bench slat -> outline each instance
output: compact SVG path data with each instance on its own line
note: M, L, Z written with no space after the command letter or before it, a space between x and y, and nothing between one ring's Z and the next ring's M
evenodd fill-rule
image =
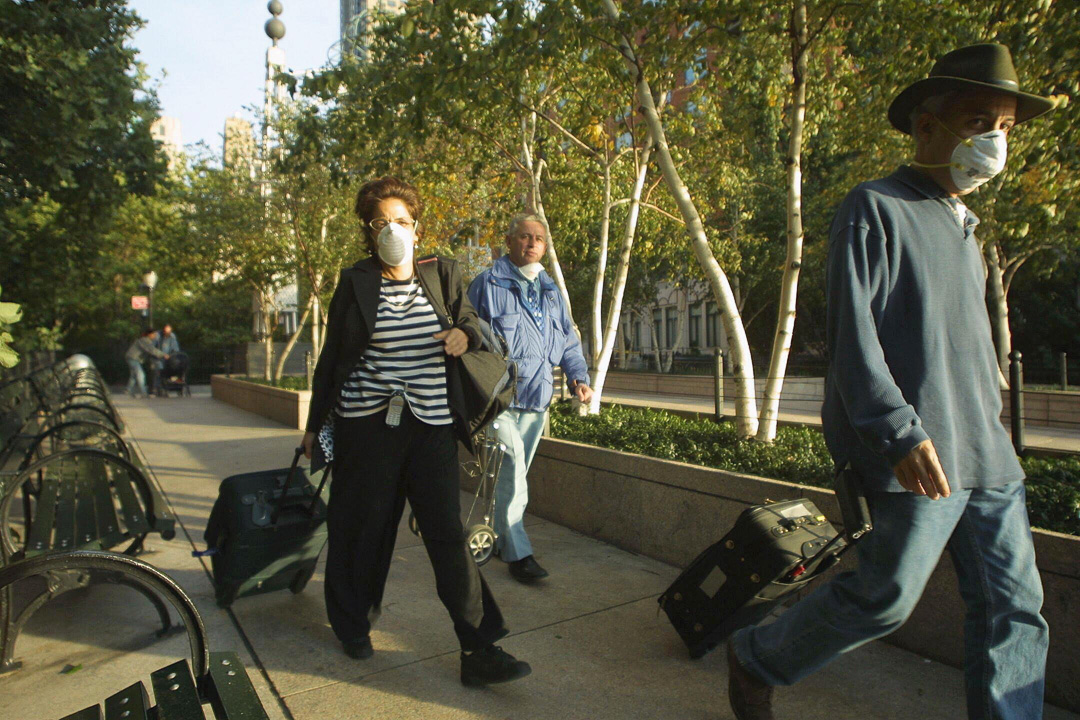
M121 470L111 469L112 485L116 495L120 500L124 522L130 535L136 537L148 533L150 529L149 524L133 484L133 480L128 472Z
M59 482L56 477L49 474L44 478L40 494L37 499L35 515L29 537L26 546L27 555L48 551L51 545L57 496L59 488Z
M102 711L100 705L95 705L72 714L68 715L60 720L103 720Z
M187 660L180 660L151 674L151 680L157 705L157 720L202 720L204 716L200 699Z
M102 547L108 549L122 542L126 538L121 531L111 491L111 487L107 477L101 475L91 478L90 489L93 499L95 512L96 530L95 536L100 538Z
M82 463L76 462L75 467L75 472L62 477L59 490L59 494L54 521L55 529L53 543L53 549L63 551L72 550L75 539L75 501L77 486L85 471Z
M96 516L95 499L93 492L94 486L94 480L90 477L82 477L79 481L77 490L76 507L75 542L80 549L102 549Z
M105 702L105 720L147 720L151 706L145 687L140 681L107 698Z
M209 685L208 691L217 720L267 720L268 716L237 653L233 652L211 652L210 657Z

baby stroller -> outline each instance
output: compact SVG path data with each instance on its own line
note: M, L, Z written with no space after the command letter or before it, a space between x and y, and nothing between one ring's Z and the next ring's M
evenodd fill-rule
M167 396L172 391L177 392L179 396L191 396L187 380L187 375L190 365L190 358L186 353L181 352L171 355L164 363L160 379L162 392Z
M477 454L475 459L462 464L462 471L477 482L475 494L465 522L466 532L466 542L472 556L477 565L481 566L488 562L494 554L497 535L492 526L493 522L495 499L495 489L506 448L492 433L486 435L477 442ZM409 529L418 537L422 536L414 515L410 510L408 521Z

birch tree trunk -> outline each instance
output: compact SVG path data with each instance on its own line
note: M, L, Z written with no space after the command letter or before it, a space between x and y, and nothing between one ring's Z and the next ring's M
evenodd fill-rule
M755 437L758 423L757 417L752 358L745 332L728 278L712 254L700 215L671 155L663 124L657 111L650 85L637 63L636 53L627 36L620 34L620 50L635 81L637 97L649 131L655 141L658 159L667 187L678 207L687 229L697 259L713 291L729 342L736 393L736 432L740 438ZM605 13L615 26L620 25L620 12L612 0L601 0Z
M757 440L771 443L776 437L779 404L789 355L797 308L797 294L803 246L801 152L806 110L807 30L807 14L805 2L797 0L791 19L791 46L793 66L792 115L787 163L787 255L783 273L777 323L772 346L768 373L765 382Z
M659 373L663 371L663 367L661 355L655 323L652 316L654 310L654 306L650 306L646 311L647 314L646 321L650 330L651 348L654 360L656 371Z
M546 163L542 160L534 162L532 147L532 143L535 137L536 114L532 112L530 121L522 120L522 133L523 163L530 175L530 192L532 203L532 209L542 220L548 235L547 242L547 253L551 260L552 274L565 303L575 331L579 338L581 334L573 318L572 307L565 280L558 257L554 241L544 207L540 187L540 182Z
M256 290L263 326L264 335L262 340L263 346L264 361L263 378L267 381L272 381L273 355L272 290L268 291L263 288L256 286Z
M608 162L603 165L603 195L599 245L598 252L598 262L595 274L592 310L590 360L590 365L595 368L598 366L604 341L603 335L604 327L602 312L603 293L606 270L606 265L610 228L610 218L612 205L611 178L612 163ZM599 406L590 404L590 412L596 412L593 408Z
M322 278L321 274L315 274L315 280L316 282L311 294L312 326L312 353L316 359L321 345L320 339L321 335L321 305L318 290L322 283Z
M298 322L296 330L290 336L279 358L275 367L275 380L279 381L283 374L285 363L296 343L302 334L307 320L312 310L316 296L313 295L309 300L301 317Z
M619 368L625 370L627 366L627 340L625 330L616 333L616 349L618 353ZM607 368L605 368L605 376L606 372ZM599 368L597 372L599 373Z
M1004 378L1008 378L1009 364L1009 355L1011 351L1011 335L1009 323L1007 299L1003 281L1003 267L996 243L989 241L984 244L987 270L989 308L999 369Z
M601 343L597 345L602 348L595 363L595 374L593 388L594 394L590 404L589 412L594 414L599 412L603 389L621 319L621 311L633 243L635 238L640 209L640 203L645 183L652 150L651 138L647 138L632 192L630 205L624 227L614 279L607 320ZM625 353L623 344L621 356L621 365L625 368Z
M668 355L664 367L663 372L667 374L671 373L673 369L673 361L678 348L680 348L685 337L685 329L686 305L684 297L680 297L676 306L677 311L676 316L676 334L672 345L668 350Z

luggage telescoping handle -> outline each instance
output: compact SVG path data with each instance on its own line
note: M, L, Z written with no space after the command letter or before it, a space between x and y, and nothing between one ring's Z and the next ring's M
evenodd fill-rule
M270 518L270 525L276 525L281 510L287 497L287 493L295 475L299 460L305 451L302 445L295 449L294 455L287 478L281 493L281 497L275 505ZM307 510L308 516L313 516L316 505L324 487L331 473L331 469L329 464L323 473L323 477L316 492Z
M801 567L805 568L826 555L834 546L843 541L843 546L830 557L819 563L813 572L799 575L792 579L792 583L803 583L815 578L829 569L868 532L872 531L873 525L864 489L859 478L847 463L834 473L834 488L840 509L845 532L838 533L831 539Z

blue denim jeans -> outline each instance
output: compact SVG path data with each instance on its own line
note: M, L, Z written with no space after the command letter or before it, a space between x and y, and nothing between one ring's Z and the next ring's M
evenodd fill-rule
M528 500L527 472L534 456L541 437L547 413L543 411L508 409L497 417L491 430L506 447L506 454L503 460L495 490L494 530L497 536L497 549L502 560L508 562L519 560L534 554L524 527L523 519Z
M769 685L791 685L843 654L899 628L911 614L946 546L957 570L960 591L967 607L964 625L966 694L969 718L1004 720L1034 720L1042 716L1048 628L1040 614L1043 596L1026 508L1024 483L1017 482L995 488L954 491L949 498L934 501L908 493L875 492L868 496L875 528L857 544L858 569L840 574L782 614L774 623L740 630L731 639L740 664Z
M140 394L145 395L147 394L145 373L142 364L130 358L126 360L129 367L129 380L127 384L127 390L131 395Z

